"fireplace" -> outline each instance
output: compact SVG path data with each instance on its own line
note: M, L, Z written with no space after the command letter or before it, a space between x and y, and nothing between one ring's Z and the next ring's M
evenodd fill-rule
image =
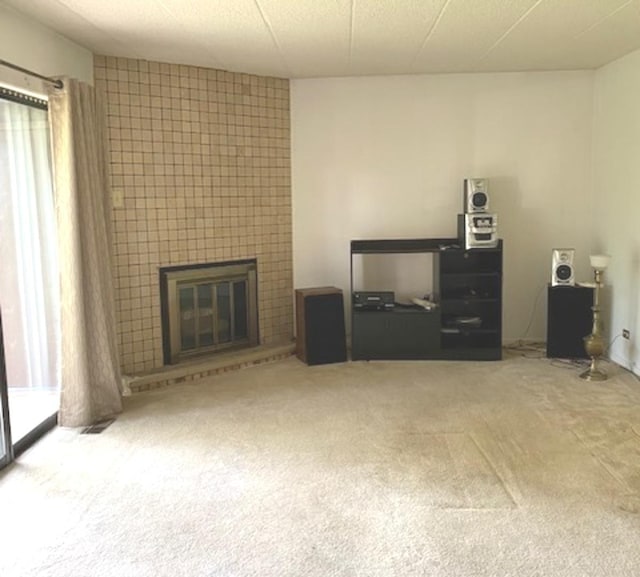
M164 364L174 364L194 357L233 349L250 347L258 345L257 276L257 262L253 259L247 260L160 268L160 286Z

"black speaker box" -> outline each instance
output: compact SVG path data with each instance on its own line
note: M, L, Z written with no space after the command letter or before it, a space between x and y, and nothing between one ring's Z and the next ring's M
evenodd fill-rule
M584 346L584 337L590 334L592 329L592 310L594 289L590 287L572 286L553 286L549 285L548 291L547 340L547 358L588 358Z
M310 365L343 362L347 360L344 307L342 290L333 287L321 287L317 288L296 289L296 355L303 361Z

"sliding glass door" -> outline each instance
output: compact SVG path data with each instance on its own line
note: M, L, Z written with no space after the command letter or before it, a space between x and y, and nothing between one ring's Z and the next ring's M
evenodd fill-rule
M0 310L0 468L9 463L12 457L12 447L9 422L7 385L5 365L4 350L2 335L2 319Z
M2 272L0 276L0 302L3 329L5 377L3 381L3 405L8 405L10 433L14 453L18 454L32 439L54 423L59 401L59 283L56 248L55 213L51 177L47 103L0 87L0 245L2 249ZM6 428L6 409L3 414Z

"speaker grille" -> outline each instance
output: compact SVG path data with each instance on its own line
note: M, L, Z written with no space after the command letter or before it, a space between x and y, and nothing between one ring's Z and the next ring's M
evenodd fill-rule
M300 359L310 365L343 362L347 360L344 311L342 291L333 287L322 287L318 288L296 290L297 354Z
M487 204L487 195L482 192L475 192L472 197L472 204L475 208L480 209L484 209Z
M563 281L567 281L571 278L572 274L572 270L570 266L562 264L556 268L556 274L559 280Z

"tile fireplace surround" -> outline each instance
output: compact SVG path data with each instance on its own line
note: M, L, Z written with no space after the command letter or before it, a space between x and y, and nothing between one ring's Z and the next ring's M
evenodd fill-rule
M95 87L105 95L110 156L109 171L114 197L122 196L122 206L113 207L116 300L119 342L123 372L133 376L155 371L163 366L162 334L158 270L162 267L257 258L258 270L258 304L260 341L263 346L290 343L293 335L289 88L288 80L227 72L204 68L113 57L95 56Z

